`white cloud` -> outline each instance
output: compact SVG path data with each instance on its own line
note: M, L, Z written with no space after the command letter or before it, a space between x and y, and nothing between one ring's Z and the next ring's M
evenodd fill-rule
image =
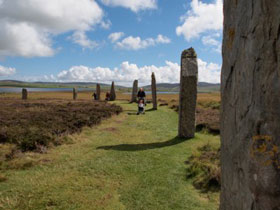
M214 51L219 52L217 53L221 53L221 49L222 45L221 42L214 38L216 37L210 35L208 36L203 36L202 39L202 43L206 46L214 47Z
M15 68L5 67L0 65L0 76L8 76L12 75L16 73L16 69Z
M136 13L141 10L154 9L158 8L157 7L157 1L155 0L101 0L103 4L107 5L108 6L114 6L112 7L118 6L127 8L131 10Z
M164 66L158 67L154 65L138 67L136 64L132 64L126 61L121 64L120 67L112 69L108 68L100 67L92 68L85 66L72 66L69 70L65 70L59 73L56 78L56 81L67 82L73 82L77 81L82 82L95 82L110 83L112 80L121 85L125 85L130 86L132 82L136 79L138 79L141 85L150 84L151 76L152 72L154 72L158 83L179 83L180 77L180 65L169 61L166 61ZM199 77L199 81L204 82L216 83L220 83L220 74L221 66L217 64L205 62L198 58Z
M84 31L76 31L76 33L75 31L71 37L69 37L74 43L78 44L84 48L84 49L87 48L92 49L98 46L98 43L89 39L85 33Z
M167 44L171 42L171 40L167 37L164 36L160 34L161 35L158 35L157 39L155 41L156 43Z
M106 29L110 29L110 28L112 24L110 20L106 20L108 21L102 21L100 24L102 28Z
M109 40L113 43L114 43L120 39L124 36L124 33L122 32L114 32L116 33L111 33L108 37Z
M113 80L119 84L128 85L137 78L141 84L147 84L150 82L152 71L157 75L157 82L179 82L179 68L180 68L178 64L167 61L165 66L157 67L153 65L149 66L138 67L136 64L131 64L126 61L121 64L119 68L110 69L101 67L91 68L84 66L76 66L72 67L68 70L64 70L58 74L57 79L60 81L76 81L91 82L102 82L109 83Z
M202 41L204 45L212 45L217 46L221 43L212 37L210 36L204 36L203 38L202 36Z
M213 63L208 63L200 59L198 59L198 73L199 81L201 82L216 83L220 83L221 67L220 65Z
M222 0L214 0L214 2L208 4L198 0L192 0L191 5L191 9L187 12L185 16L181 17L182 25L177 27L176 29L176 33L178 36L183 35L187 41L189 41L193 38L195 38L199 37L202 33L212 31L210 32L216 31L220 32L222 30L223 26L223 4Z
M104 15L102 10L94 0L48 0L47 3L43 0L10 0L6 1L1 1L0 8L0 56L22 56L26 57L43 56L52 56L55 52L52 46L52 37L63 33L75 31L84 32L91 30L96 24L102 24L102 20ZM85 42L76 42L79 44Z
M136 50L143 49L160 44L166 44L171 42L171 40L167 37L160 35L158 35L156 39L152 38L148 38L143 40L139 37L135 37L131 36L127 37L121 41L120 41L116 43L116 47L120 49L132 50Z
M29 24L24 22L14 23L8 23L0 20L0 55L3 56L14 56L14 55L26 57L41 56L52 56L55 52L55 50L51 48L52 43L48 33L43 30L34 28L33 26Z

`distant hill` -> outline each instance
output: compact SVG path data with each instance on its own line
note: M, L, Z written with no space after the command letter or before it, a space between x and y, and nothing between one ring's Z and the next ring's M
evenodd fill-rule
M81 88L88 88L92 89L95 88L97 83L87 82L72 82L68 83L50 82L26 82L14 80L0 80L0 87L8 86L10 87L14 87L45 88L70 88L74 87ZM198 91L201 92L216 92L220 91L220 84L215 84L203 82L199 82L198 85ZM179 83L158 83L157 86L157 90L159 91L174 92L178 92L179 90ZM116 85L116 89L120 91L131 91L131 87L127 87ZM110 85L106 84L98 83L100 84L102 89L104 90L108 90L110 89ZM151 90L151 85L148 85L143 87L147 91Z
M15 80L0 80L0 83L24 83L26 82Z
M199 82L198 85L198 91L201 92L216 92L220 91L220 84L216 84L203 82ZM180 88L180 84L178 83L170 84L172 83L160 83L158 84L157 85L157 89L160 91L171 91L178 92ZM142 87L146 90L151 90L151 85L149 85Z
M78 86L90 86L95 85L98 83L88 82L67 82L63 83L55 82L35 82L32 84L48 84L63 85ZM111 85L100 83L99 83L100 85L105 86L109 86Z

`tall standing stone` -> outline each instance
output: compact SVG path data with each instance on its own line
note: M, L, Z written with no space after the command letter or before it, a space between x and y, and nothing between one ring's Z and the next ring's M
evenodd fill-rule
M116 95L115 90L114 82L112 82L110 94L110 101L114 101L116 99Z
M153 110L157 110L157 95L156 82L155 75L153 72L151 78L152 83L151 81L152 98L153 106Z
M96 94L97 96L96 100L100 100L101 91L100 84L97 84L96 87Z
M133 84L133 86L131 100L130 102L133 103L133 102L137 102L137 98L138 84L138 80L135 80Z
M181 70L180 87L179 110L179 127L178 136L184 138L193 138L195 134L195 113L196 109L197 89L198 73L197 56L195 50L192 48L187 49L182 52L181 59Z
M23 88L25 89L22 89L22 100L27 100L28 96L28 92L27 89Z
M73 88L73 100L76 100L77 98L77 92L76 88Z
M221 152L222 186L220 210L280 210L280 0L252 0L240 1L224 0L224 23L222 81L221 85L222 99L221 132L221 139L222 143Z

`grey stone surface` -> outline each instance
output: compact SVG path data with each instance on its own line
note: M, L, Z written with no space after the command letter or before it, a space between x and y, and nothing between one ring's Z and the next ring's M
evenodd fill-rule
M157 110L157 95L156 80L155 75L153 72L151 78L151 82L152 98L153 106L153 110Z
M224 27L222 81L221 87L222 97L221 132L221 138L222 144L221 151L222 185L220 210L280 210L280 204L280 0L250 0L242 1L224 0Z
M131 101L130 100L131 103L136 102L137 102L137 98L138 86L138 80L135 80L133 84L132 92Z
M76 88L73 88L73 100L76 100L77 98L77 92Z
M96 86L96 90L97 100L100 100L101 91L100 84L97 84Z
M110 94L110 101L115 101L116 100L116 96L114 82L112 82Z
M28 92L27 89L22 89L22 100L27 100L28 96Z
M180 87L179 110L179 121L178 136L184 138L193 138L195 134L195 113L196 109L197 89L198 73L197 56L193 48L188 48L190 49L182 51L181 60L181 70Z

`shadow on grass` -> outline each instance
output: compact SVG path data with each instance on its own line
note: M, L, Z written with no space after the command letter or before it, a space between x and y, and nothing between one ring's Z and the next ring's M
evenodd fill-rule
M189 139L187 139L178 137L176 137L172 139L164 142L159 142L143 144L122 144L118 145L102 146L96 148L99 149L108 150L125 151L140 151L153 149L157 149L165 147L167 147L179 144L184 142Z
M137 112L129 112L126 114L131 115L137 115Z
M145 110L145 112L158 111L152 108Z

